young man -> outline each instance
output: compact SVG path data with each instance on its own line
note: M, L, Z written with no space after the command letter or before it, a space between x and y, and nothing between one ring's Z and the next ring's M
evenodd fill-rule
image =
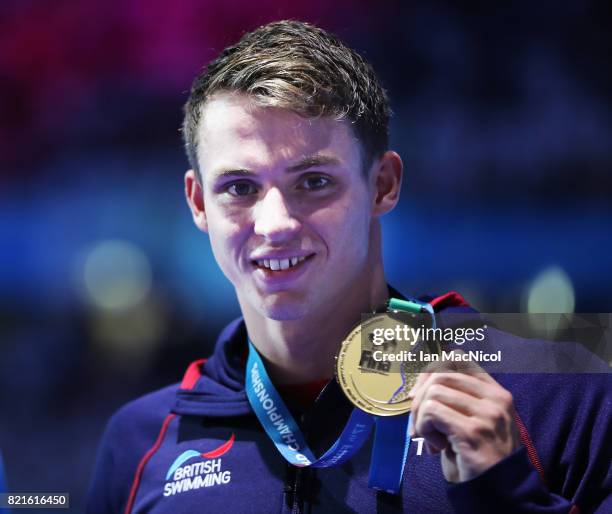
M184 135L191 168L185 175L185 194L197 228L208 234L217 263L234 287L243 317L231 323L220 335L212 358L191 364L183 381L127 404L110 419L102 444L88 502L88 512L379 512L383 511L442 512L578 512L576 503L589 512L602 503L610 486L603 441L610 424L602 389L588 385L585 377L576 377L572 389L580 396L560 395L560 380L540 380L535 392L533 376L497 381L484 372L422 374L413 390L412 436L424 438L428 453L420 454L417 445L410 445L401 490L394 495L367 486L372 442L368 441L346 464L325 468L297 467L285 461L256 415L246 390L258 386L248 382L249 341L290 412L295 416L313 452L319 456L336 440L353 409L334 379L334 359L342 341L365 313L377 310L398 293L387 285L382 264L380 217L397 205L402 177L402 160L388 148L388 100L369 64L327 32L301 22L278 22L261 27L222 52L195 81L185 111ZM435 310L471 310L455 292L428 300ZM583 412L591 415L589 427L575 425L569 445L565 440ZM542 416L542 404L561 409L550 418ZM586 452L573 462L577 450ZM293 438L286 445L297 447Z

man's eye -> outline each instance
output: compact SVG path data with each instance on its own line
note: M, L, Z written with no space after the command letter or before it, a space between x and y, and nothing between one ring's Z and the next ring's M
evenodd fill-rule
M312 175L307 177L302 181L302 185L304 189L311 190L316 190L323 189L331 183L330 179L324 176L316 175Z
M231 194L231 195L240 197L241 196L245 196L256 193L256 189L254 185L248 182L238 182L230 184L225 190Z

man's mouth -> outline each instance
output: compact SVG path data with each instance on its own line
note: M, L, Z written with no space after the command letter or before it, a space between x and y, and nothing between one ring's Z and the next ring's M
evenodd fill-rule
M253 260L252 263L257 267L268 271L277 272L281 272L295 268L298 268L305 261L314 256L314 254L306 256L294 256L278 259L261 259Z

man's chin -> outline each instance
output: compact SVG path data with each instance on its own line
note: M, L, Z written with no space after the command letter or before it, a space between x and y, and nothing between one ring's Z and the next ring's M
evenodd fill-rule
M258 309L261 315L269 319L277 321L293 321L298 320L307 315L309 310L306 302L293 299L283 298L284 295L271 295L263 300Z
M299 309L288 307L282 306L284 307L277 306L279 307L265 308L260 310L261 314L265 317L272 320L279 321L295 321L300 319L304 317L306 313L306 309Z

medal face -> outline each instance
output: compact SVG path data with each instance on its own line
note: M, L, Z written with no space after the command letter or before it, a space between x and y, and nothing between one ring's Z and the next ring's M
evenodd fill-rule
M420 372L428 364L422 360L423 353L439 352L439 348L432 348L421 343L417 333L414 329L418 321L422 321L424 317L405 313L397 314L383 313L373 315L363 319L361 324L355 327L343 342L336 358L336 374L337 380L348 399L358 408L373 415L384 416L400 415L410 411L412 403L408 393L416 381Z

